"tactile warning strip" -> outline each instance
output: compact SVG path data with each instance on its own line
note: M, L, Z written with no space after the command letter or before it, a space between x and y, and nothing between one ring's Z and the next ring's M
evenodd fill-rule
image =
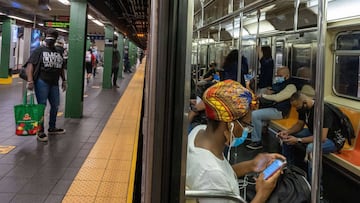
M4 146L0 145L0 154L7 154L8 153L16 147L17 146L8 146L10 145Z
M102 132L74 180L62 202L66 203L69 202L107 202L105 203L114 202L132 202L137 150L138 137L142 104L143 88L145 67L143 62L137 69L137 70L114 110Z

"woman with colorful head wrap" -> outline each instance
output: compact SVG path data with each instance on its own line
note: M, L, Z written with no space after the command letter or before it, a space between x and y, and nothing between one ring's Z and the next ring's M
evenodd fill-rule
M285 159L281 154L259 154L254 159L235 164L232 167L224 156L223 152L226 147L234 144L233 140L235 140L248 129L242 121L247 115L252 97L250 92L239 83L231 80L225 80L212 86L205 91L203 98L205 105L208 124L195 127L190 133L188 139L187 171L186 178L186 185L192 190L212 190L227 191L239 195L239 188L237 178L251 172L261 172L275 159ZM257 193L252 202L265 202L274 188L281 172L277 172L273 176L266 180L264 180L262 172L256 182L256 187Z

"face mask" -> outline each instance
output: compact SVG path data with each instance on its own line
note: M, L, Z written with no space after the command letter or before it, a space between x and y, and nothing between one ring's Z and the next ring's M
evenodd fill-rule
M50 47L53 47L55 43L56 39L52 37L46 37L45 40L46 45Z
M243 126L237 119L238 124L242 127L243 130L242 135L241 137L235 137L233 131L234 127L234 123L231 123L230 131L231 135L230 144L227 156L227 159L230 160L230 152L232 147L237 147L243 143L246 139L248 135L248 134L251 130L251 129L247 127L243 127Z
M306 103L303 103L302 107L299 109L297 109L297 112L300 114L306 113L307 111L307 107Z
M281 83L285 81L285 78L284 77L276 76L274 79L274 83L276 84L277 83Z
M245 141L247 137L249 132L249 128L245 127L246 128L243 128L242 136L240 137L234 137L234 138L230 146L233 147L237 147L243 143L245 142L243 141Z

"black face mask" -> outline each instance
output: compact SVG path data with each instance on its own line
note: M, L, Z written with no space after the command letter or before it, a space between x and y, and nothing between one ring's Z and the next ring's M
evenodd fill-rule
M308 110L307 108L307 104L304 102L301 108L297 109L297 112L300 114L306 113Z
M55 41L57 40L53 39L45 39L45 42L47 46L52 47L55 45Z

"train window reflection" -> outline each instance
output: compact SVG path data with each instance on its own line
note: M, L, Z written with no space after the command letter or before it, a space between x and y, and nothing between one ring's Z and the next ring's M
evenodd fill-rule
M204 25L206 25L228 14L229 14L229 8L230 0L216 0L204 9Z
M333 83L335 93L341 96L349 97L360 100L359 80L360 81L359 75L360 69L360 33L340 33L336 39L336 44L334 70L334 85Z

